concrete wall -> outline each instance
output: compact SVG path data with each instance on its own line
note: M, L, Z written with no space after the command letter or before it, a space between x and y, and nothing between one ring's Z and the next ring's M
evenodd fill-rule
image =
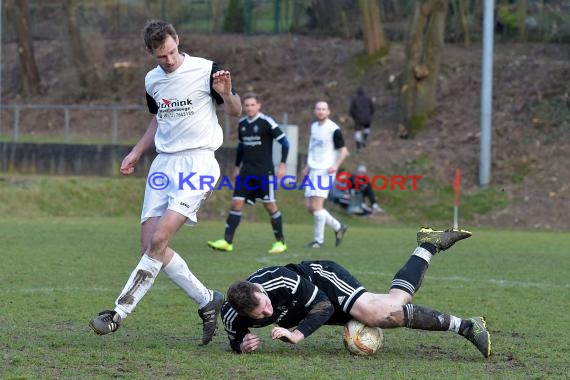
M112 145L83 145L24 143L0 142L0 173L11 174L71 175L82 176L120 176L119 170L122 159L130 150L132 146ZM221 168L222 174L230 175L233 170L235 158L235 148L221 148L215 153ZM148 173L152 160L155 156L155 152L149 152L142 157L135 170L135 175L145 177ZM305 162L304 158L299 157L298 162Z

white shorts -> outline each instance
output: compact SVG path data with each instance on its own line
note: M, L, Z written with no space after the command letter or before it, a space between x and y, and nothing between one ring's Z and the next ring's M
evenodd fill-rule
M171 154L160 153L154 160L148 174L141 216L141 224L151 217L161 217L167 209L175 211L187 217L186 224L193 225L197 223L197 213L200 207L215 186L220 176L220 168L213 151L189 151Z
M303 178L304 186L304 198L315 197L321 197L326 199L334 183L334 179L337 173L329 174L327 169L310 169L308 176L305 178Z

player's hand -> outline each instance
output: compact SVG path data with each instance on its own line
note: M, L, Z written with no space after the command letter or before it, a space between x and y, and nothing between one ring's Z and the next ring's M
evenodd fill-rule
M284 342L295 344L299 342L304 339L304 335L300 332L296 330L292 332L287 329L280 327L273 328L271 333L272 339L278 339Z
M307 166L303 168L303 176L307 176L309 174L310 170L311 169Z
M278 166L277 175L277 177L280 181L286 174L286 164L284 163L280 163Z
M213 87L215 91L219 94L223 96L227 96L231 95L231 76L229 71L225 70L220 70L212 74L213 82Z
M337 171L337 167L335 166L333 166L329 168L328 167L328 171L327 169L328 174L333 174Z
M259 347L260 343L260 338L254 334L248 333L250 334L246 334L240 346L242 354L243 353L251 353L253 352Z
M236 176L239 176L240 172L240 167L236 167L234 168L233 177L234 179L238 177Z
M134 168L139 159L139 156L132 151L123 159L120 169L121 174L125 175L129 175L133 173L134 172Z

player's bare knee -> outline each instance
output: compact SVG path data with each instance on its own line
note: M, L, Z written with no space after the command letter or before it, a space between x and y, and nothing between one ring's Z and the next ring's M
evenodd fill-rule
M158 259L161 259L161 257L168 246L169 242L169 234L157 231L153 235L151 241L150 246L148 251L151 257Z
M278 207L277 207L276 203L272 202L270 203L264 203L264 206L270 216L271 215L278 211Z

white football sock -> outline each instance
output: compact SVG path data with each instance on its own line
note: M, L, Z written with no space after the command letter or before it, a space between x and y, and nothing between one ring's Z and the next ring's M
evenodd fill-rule
M115 310L123 320L133 311L137 304L153 285L154 281L162 266L162 262L154 259L144 254L141 258L137 266L133 271L119 296L115 302L116 307Z
M198 304L199 308L201 308L210 302L212 298L212 293L193 275L184 259L177 253L173 251L174 254L170 262L161 270L192 299Z
M418 256L429 264L430 264L431 260L433 256L429 251L422 247L418 247L420 246L416 247L412 255Z
M356 131L354 137L355 135L355 141L360 143L361 142L363 141L363 136L361 131Z
M449 331L453 331L457 333L459 333L459 329L461 325L461 319L452 315L450 315L450 324L448 330Z
M322 210L318 210L313 213L314 223L314 241L318 242L319 243L324 243L324 232L326 220L326 214L324 209L320 209Z
M342 226L340 222L329 213L328 210L324 209L320 210L323 211L323 215L325 216L325 220L326 224L332 227L334 231L338 231L341 227Z

